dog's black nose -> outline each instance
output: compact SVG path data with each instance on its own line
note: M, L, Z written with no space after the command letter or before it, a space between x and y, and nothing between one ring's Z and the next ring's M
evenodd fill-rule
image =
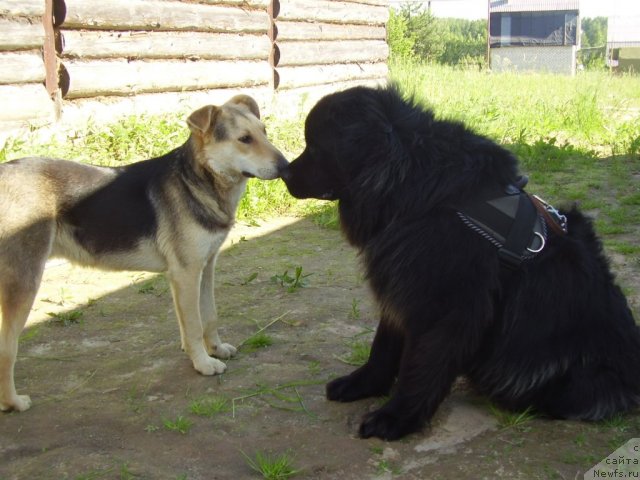
M278 171L279 177L286 181L290 179L291 175L289 163L284 157L280 157L279 161L278 162Z

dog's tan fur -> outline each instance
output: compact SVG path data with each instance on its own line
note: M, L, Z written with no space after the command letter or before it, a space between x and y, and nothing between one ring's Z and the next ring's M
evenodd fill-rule
M205 375L221 373L227 368L223 362L209 355L225 359L235 354L237 349L219 339L213 289L215 264L219 250L233 223L237 206L245 188L247 177L275 179L286 165L284 157L267 139L257 104L249 97L240 94L221 106L206 106L192 113L187 121L192 134L185 144L166 155L127 167L113 169L44 158L29 158L0 164L0 301L2 320L0 331L0 409L23 411L31 407L30 397L16 393L13 377L19 336L25 324L39 287L46 260L53 256L64 257L76 263L105 269L165 272L170 283L183 346L196 370Z

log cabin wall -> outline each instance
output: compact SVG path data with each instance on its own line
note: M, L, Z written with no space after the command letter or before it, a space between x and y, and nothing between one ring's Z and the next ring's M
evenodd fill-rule
M253 95L263 107L279 111L301 108L300 98L313 100L322 94L356 84L385 81L387 73L386 25L389 0L0 0L0 128L19 123L32 125L92 117L113 117L121 114L158 113L171 110L196 108L206 103L219 103L240 91Z
M51 122L54 117L54 105L44 85L46 76L43 52L45 41L45 30L43 20L45 12L45 0L1 0L0 8L0 125L13 126L33 122Z

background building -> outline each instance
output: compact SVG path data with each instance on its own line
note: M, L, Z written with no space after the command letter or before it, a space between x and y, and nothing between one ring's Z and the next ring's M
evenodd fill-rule
M490 66L493 71L545 71L575 75L580 38L579 0L491 0L489 6L489 38Z
M610 17L608 22L607 39L607 60L610 66L616 70L625 71L632 71L636 73L640 73L640 14L624 15L617 14Z

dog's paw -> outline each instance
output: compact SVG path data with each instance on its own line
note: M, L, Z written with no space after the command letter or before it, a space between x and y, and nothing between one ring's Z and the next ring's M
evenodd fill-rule
M376 376L375 372L370 369L365 368L361 368L348 375L333 380L326 385L326 393L327 399L334 401L349 402L365 398L384 395L389 392L390 386L382 382L380 375Z
M217 345L213 345L210 349L209 354L217 358L224 359L228 359L232 357L237 353L237 349L233 345L225 343L221 343Z
M0 411L15 411L22 412L28 410L31 406L32 403L30 397L27 395L16 395L11 401L7 402L0 401Z
M203 375L210 376L218 374L222 374L226 369L226 364L214 358L208 357L206 359L196 362L194 360L194 368Z
M377 437L384 440L396 440L410 433L420 430L421 426L419 420L404 418L396 414L393 410L383 407L364 416L359 429L359 437L364 438Z
M326 396L329 401L350 402L371 396L367 389L363 387L362 383L359 381L359 377L353 374L350 374L330 381L326 386Z

